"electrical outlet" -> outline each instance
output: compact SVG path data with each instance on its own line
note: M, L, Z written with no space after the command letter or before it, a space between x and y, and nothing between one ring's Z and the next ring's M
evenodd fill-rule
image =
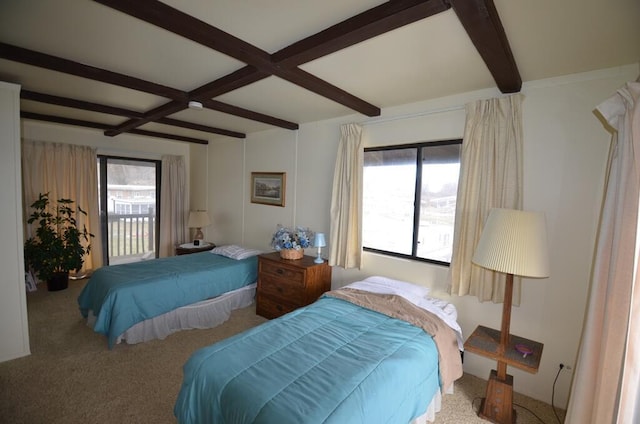
M559 366L560 369L572 370L572 367L569 365L562 363L560 363Z

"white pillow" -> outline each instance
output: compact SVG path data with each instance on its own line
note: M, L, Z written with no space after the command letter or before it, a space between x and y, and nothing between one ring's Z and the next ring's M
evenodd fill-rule
M236 260L240 260L263 253L262 251L254 249L250 249L235 245L227 245L223 246L219 246L211 250L211 253L227 257Z
M393 289L411 294L411 295L423 298L429 295L430 289L426 287L417 285L412 283L393 279L387 277L377 276L372 276L365 279L364 281L382 287Z

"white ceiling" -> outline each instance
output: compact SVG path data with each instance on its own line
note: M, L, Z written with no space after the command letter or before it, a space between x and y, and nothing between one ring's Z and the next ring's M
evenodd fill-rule
M103 5L88 0L0 0L0 42L40 52L135 77L185 91L189 91L241 68L245 64L208 48ZM300 68L380 108L495 86L495 82L453 11L449 10L305 64ZM640 0L494 0L523 81L538 79L634 63L640 61ZM271 53L384 2L373 0L164 0L167 4ZM25 90L82 100L143 112L168 102L165 98L15 62L0 59L0 80L21 84ZM355 113L350 109L274 76L220 96L216 100L300 124ZM169 117L177 119L247 133L268 129L269 125L209 110L184 110ZM22 100L22 110L117 125L128 118ZM212 140L214 134L157 124L148 124L140 128Z

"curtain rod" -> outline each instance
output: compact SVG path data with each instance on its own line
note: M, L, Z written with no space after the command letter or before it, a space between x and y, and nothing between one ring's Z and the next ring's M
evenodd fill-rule
M375 118L361 122L361 125L365 126L370 125L374 125L376 124L390 122L398 120L411 119L429 115L449 112L453 111L464 110L465 106L463 105L457 105L459 106L454 106L426 111L410 114L396 116L392 117L384 118Z

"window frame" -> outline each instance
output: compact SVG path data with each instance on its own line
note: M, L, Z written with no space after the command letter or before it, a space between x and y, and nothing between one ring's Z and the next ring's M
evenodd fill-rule
M363 251L394 257L445 266L450 267L450 262L436 260L417 256L420 219L420 213L422 178L422 161L424 148L458 144L462 146L463 142L462 138L451 139L395 145L368 147L364 148L364 152L406 149L417 149L416 160L416 179L414 189L414 205L412 251L411 255L380 249L362 246Z

